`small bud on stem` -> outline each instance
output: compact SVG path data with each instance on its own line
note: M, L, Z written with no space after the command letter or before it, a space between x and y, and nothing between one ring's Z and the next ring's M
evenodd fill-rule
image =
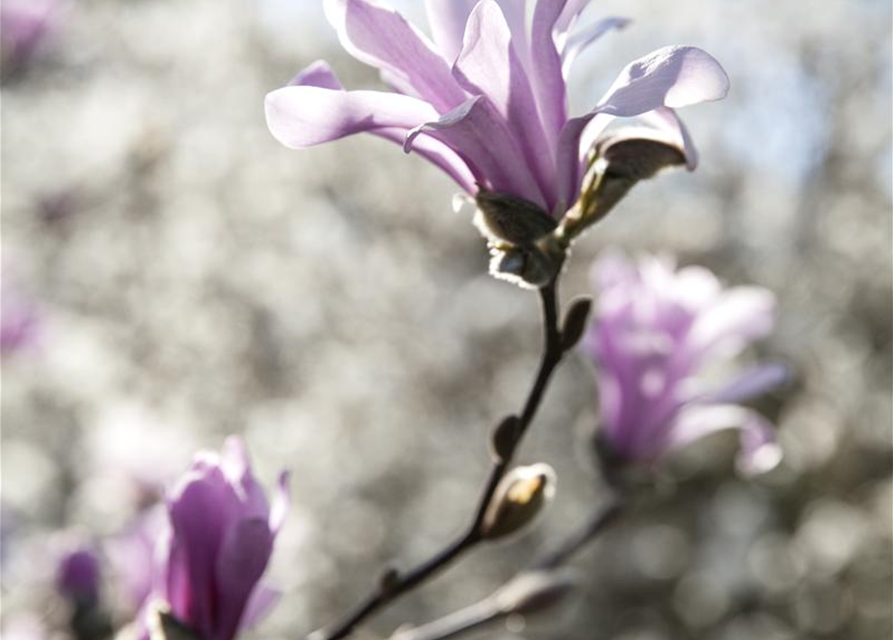
M561 345L563 350L566 351L574 347L582 337L587 327L587 322L592 306L592 300L587 297L581 297L571 302L570 307L565 317L561 332Z
M505 537L521 530L534 519L554 493L555 473L547 464L539 464L515 468L504 477L497 488L492 502L484 517L481 527L481 538L492 540Z

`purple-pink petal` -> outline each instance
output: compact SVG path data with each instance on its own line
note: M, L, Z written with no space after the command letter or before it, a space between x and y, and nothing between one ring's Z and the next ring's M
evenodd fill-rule
M455 60L461 50L465 28L468 17L478 0L424 0L432 33L433 39L442 57L449 62Z
M551 149L542 127L536 101L525 70L512 45L512 33L498 4L493 0L482 0L474 9L469 17L462 50L453 67L454 75L462 86L472 95L486 95L507 123L523 153L519 158L503 158L504 163L512 162L527 163L545 199L547 212L555 205L555 172Z
M736 376L725 384L721 388L697 398L698 403L740 403L762 395L785 384L791 377L790 369L785 365L778 363L771 363L754 367Z
M597 105L595 111L623 117L637 116L662 106L678 108L725 97L729 89L729 80L722 67L713 57L701 49L685 46L669 46L657 50L627 65Z
M326 15L338 32L342 45L359 60L387 72L392 82L397 82L400 91L427 101L442 113L452 109L465 100L466 96L450 73L450 66L439 54L429 39L394 10L374 4L366 0L325 0Z
M218 610L215 622L219 639L233 638L240 627L244 611L252 592L265 570L271 554L273 545L273 536L267 521L263 519L245 519L235 523L227 530L217 558L216 569L216 584L217 596L221 605Z
M311 86L289 86L274 91L267 95L265 105L267 124L274 137L289 148L301 148L319 144L362 132L373 132L379 129L395 128L409 130L422 123L437 119L438 114L428 103L405 95L372 91L340 91Z
M323 60L317 60L309 65L291 80L287 86L313 86L321 88L336 90L344 90L342 85L328 63Z
M551 2L537 2L534 12L531 33L531 62L533 81L540 112L547 138L553 148L567 119L567 91L562 69L561 57L556 46L553 34L556 25L568 0L555 0Z
M448 145L465 161L477 181L494 191L506 192L526 199L544 208L548 205L529 167L518 160L523 154L517 139L502 116L486 96L477 96L441 118L416 127L408 134L404 147L406 151L411 150L417 137L421 135L429 135Z

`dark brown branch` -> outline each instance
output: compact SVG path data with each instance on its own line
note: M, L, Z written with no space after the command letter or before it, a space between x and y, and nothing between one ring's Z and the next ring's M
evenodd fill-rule
M390 640L446 640L481 628L516 613L536 613L560 601L567 592L566 582L562 583L559 570L577 553L594 540L617 518L626 505L626 499L621 495L615 494L597 508L581 526L559 542L555 549L547 553L487 598L444 617L417 627L403 630L392 636ZM524 602L505 601L507 590L525 576L541 576L542 590L538 591L535 601L526 603L533 610L526 610Z
M358 625L373 614L428 579L482 541L482 524L500 481L508 470L512 459L535 415L552 374L565 353L559 326L557 283L557 278L539 290L543 330L543 348L537 373L517 422L516 436L510 446L492 463L472 520L464 532L431 557L405 572L393 572L380 582L369 595L339 621L310 635L307 640L339 640L351 634Z

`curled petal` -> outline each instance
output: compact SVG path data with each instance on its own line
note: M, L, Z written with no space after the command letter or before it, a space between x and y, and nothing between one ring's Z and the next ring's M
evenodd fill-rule
M318 60L310 64L289 82L287 86L313 86L327 89L338 90L343 90L342 85L328 63L322 60Z
M438 53L428 38L392 9L372 3L368 0L326 0L325 8L328 19L336 29L342 44L354 57L387 73L390 80L404 93L418 97L430 103L440 112L449 111L467 98L451 75L449 65Z
M673 424L658 454L660 455L683 447L701 438L718 431L729 429L739 429L741 436L741 449L737 459L738 470L747 476L767 472L776 466L781 461L782 452L776 441L772 427L765 419L754 411L730 404L718 405L704 405L692 404L682 410Z
M689 171L693 171L698 165L698 154L687 128L673 109L666 107L660 107L654 110L641 115L638 119L669 137L682 151L685 157L686 166Z
M598 104L595 111L623 117L637 116L662 106L678 108L725 97L729 89L729 80L722 67L712 56L698 48L683 46L670 46L655 51L627 65Z
M452 178L462 189L470 193L476 191L475 178L466 163L461 159L459 155L442 142L430 136L420 136L413 141L412 150L439 168ZM390 128L372 131L373 134L392 141L403 147L408 131L405 129Z
M458 108L436 120L422 124L410 131L404 144L404 150L408 152L413 148L416 138L423 133L432 136L449 146L465 161L475 178L491 190L510 193L534 203L545 209L546 202L529 167L522 160L523 156L520 145L504 119L490 101L484 96L478 96L469 100Z
M751 412L748 421L741 429L741 448L736 460L737 468L742 475L749 476L761 474L770 471L780 463L783 457L783 452L776 439L774 430L771 425L755 412Z
M278 533L286 518L290 505L290 493L289 489L290 473L287 471L282 471L279 476L278 482L275 489L269 514L269 526L274 535Z
M289 148L302 148L338 139L353 134L387 128L412 129L420 124L437 118L438 114L431 105L412 97L389 93L370 91L340 91L311 86L288 86L269 93L265 101L267 124L274 137Z
M677 108L705 101L722 99L727 93L729 86L728 78L721 66L714 58L702 50L692 47L671 46L660 49L628 65L621 73L593 111L583 116L570 119L565 125L559 137L557 162L560 185L559 193L576 195L581 179L581 161L591 144L611 121L612 117L629 117L638 116L663 107ZM680 128L680 136L687 136L687 132ZM687 163L691 165L692 159L687 152ZM692 149L689 141L687 148Z

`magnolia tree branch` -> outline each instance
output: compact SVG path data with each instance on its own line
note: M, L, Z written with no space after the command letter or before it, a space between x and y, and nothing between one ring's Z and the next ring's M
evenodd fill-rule
M543 330L543 347L536 377L519 416L508 416L491 435L491 450L493 460L473 518L463 532L434 555L406 571L387 570L371 592L339 621L308 636L308 640L338 640L351 634L360 623L401 596L425 581L485 539L484 522L497 492L497 488L509 469L513 458L538 409L552 374L566 353L578 340L582 333L590 305L588 299L581 299L572 304L563 326L559 326L558 276L539 290Z
M578 529L573 531L554 548L485 599L437 620L414 628L400 630L392 636L390 640L446 640L475 630L512 615L535 614L558 603L575 587L576 581L561 568L578 552L595 539L614 521L624 508L626 501L621 495L613 495L608 501L598 507Z

